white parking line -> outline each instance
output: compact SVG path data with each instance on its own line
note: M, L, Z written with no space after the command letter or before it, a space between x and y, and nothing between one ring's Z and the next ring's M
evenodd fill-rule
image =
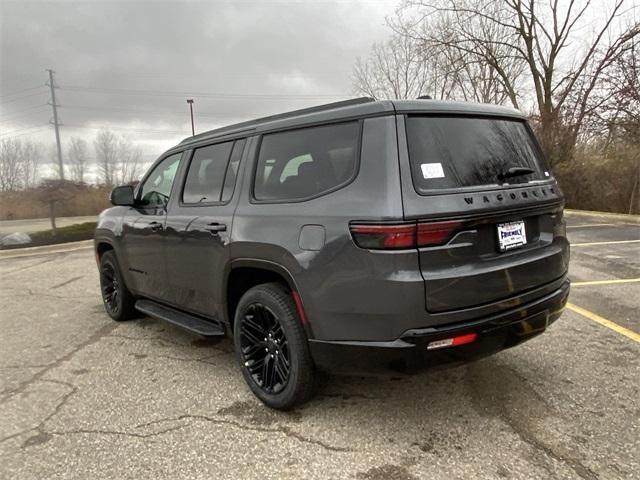
M590 242L586 243L572 243L571 246L572 248L575 247L591 246L600 245L621 244L636 243L640 242L640 239L636 240L632 240L612 241Z
M617 226L617 224L607 223L603 223L601 224L591 224L573 225L569 225L565 228L569 229L582 228L599 227L603 227L608 226L606 227L613 226Z

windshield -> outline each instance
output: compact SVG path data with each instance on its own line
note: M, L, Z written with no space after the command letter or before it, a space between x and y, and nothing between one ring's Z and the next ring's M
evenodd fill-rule
M413 183L418 193L424 194L434 190L502 184L513 184L548 179L549 177L534 139L524 121L497 118L452 116L409 116L407 120L407 136ZM514 174L513 168L530 169L534 173Z

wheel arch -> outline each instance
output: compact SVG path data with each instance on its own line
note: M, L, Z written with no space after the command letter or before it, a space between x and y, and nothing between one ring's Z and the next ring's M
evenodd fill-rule
M268 260L245 258L232 260L225 281L223 294L226 301L226 319L231 331L233 331L233 325L236 307L242 295L248 290L253 287L264 283L277 282L283 284L289 291L294 292L300 297L301 293L295 281L294 277L288 269L277 263ZM308 322L302 322L308 336L308 338L313 338L311 328ZM304 302L300 300L301 303L299 308L304 309Z

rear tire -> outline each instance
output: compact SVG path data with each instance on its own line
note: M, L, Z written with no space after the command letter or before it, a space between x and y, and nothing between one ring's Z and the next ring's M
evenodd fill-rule
M313 363L309 351L307 337L303 328L290 293L279 283L267 283L252 288L245 293L240 300L236 310L234 322L234 342L236 354L245 380L254 394L266 405L276 410L287 410L306 401L313 395L315 383Z
M122 277L114 251L107 251L100 257L100 281L103 303L107 313L114 321L123 321L135 318L138 314L134 307L135 303L135 298L127 288Z

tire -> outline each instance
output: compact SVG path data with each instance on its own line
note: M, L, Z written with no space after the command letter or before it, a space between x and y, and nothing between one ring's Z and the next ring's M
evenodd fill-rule
M307 337L303 328L290 293L279 283L267 283L252 288L245 293L240 300L236 310L234 322L234 342L236 354L245 380L254 394L268 407L279 410L288 410L308 400L314 393L314 368L309 351Z
M103 304L108 315L115 321L122 321L129 320L138 316L137 312L134 307L135 299L125 285L114 251L107 251L101 256L100 263L100 281Z

